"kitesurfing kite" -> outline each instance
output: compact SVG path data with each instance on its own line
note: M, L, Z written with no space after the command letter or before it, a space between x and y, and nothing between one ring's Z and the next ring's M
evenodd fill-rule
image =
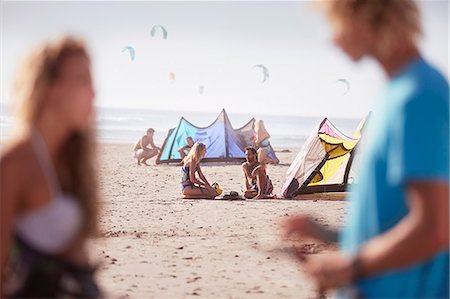
M345 92L342 94L345 95L349 92L350 88L350 83L345 79L338 79L337 82L340 82L344 84L346 89L345 88Z
M260 64L252 66L255 68L258 67L256 68L261 68L263 73L263 79L261 83L264 83L267 79L269 76L269 72L266 66L262 65L263 64Z
M163 39L167 39L167 34L168 36L167 30L161 25L154 25L151 30L151 36L154 37L155 37L157 32L160 31L162 32L163 38Z
M130 46L127 46L123 48L122 52L128 51L130 56L131 61L134 61L135 59L135 50L134 48Z
M175 74L172 72L169 73L169 78L172 84L173 83L174 83L176 75L175 77Z

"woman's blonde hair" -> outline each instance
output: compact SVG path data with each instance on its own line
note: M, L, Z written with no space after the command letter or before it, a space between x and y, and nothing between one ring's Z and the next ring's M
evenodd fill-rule
M201 160L202 151L207 149L205 144L200 142L195 142L188 154L184 159L185 163L191 162L194 161L198 164Z
M255 123L254 127L255 127L256 140L258 143L266 139L270 138L270 135L266 129L263 120L256 120Z
M63 62L70 57L77 56L89 58L84 42L72 37L64 37L53 41L47 42L39 47L27 57L19 71L14 87L13 98L15 102L15 109L19 126L18 130L23 132L31 130L36 124L46 103L45 98L47 90L59 77ZM74 132L62 147L59 158L60 164L55 165L63 190L72 194L77 198L83 211L84 223L81 238L97 234L98 201L97 188L97 181L94 164L94 155L95 151L93 139L94 134L92 128L87 133Z
M379 51L382 55L391 51L393 47L400 42L408 41L416 44L418 40L422 35L422 31L419 10L415 2L411 0L328 0L319 2L325 10L330 18L336 20L350 20L358 18L366 23L373 31L377 36L378 40L376 45Z

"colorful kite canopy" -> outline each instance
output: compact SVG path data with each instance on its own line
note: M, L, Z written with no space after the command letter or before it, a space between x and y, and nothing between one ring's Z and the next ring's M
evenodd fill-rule
M246 124L237 130L233 128L225 110L222 111L213 123L206 127L198 127L188 121L183 116L177 127L170 130L165 140L159 155L157 159L157 163L165 163L180 162L181 158L178 149L185 145L187 136L192 137L195 142L203 142L206 146L206 155L202 162L230 162L234 161L241 162L245 161L245 147L252 145L253 141L255 119L253 118ZM271 146L268 155L272 160L277 158Z
M319 193L328 192L341 192L346 191L348 184L356 183L357 175L354 165L355 149L360 139L361 133L366 121L370 117L370 113L366 118L362 120L356 130L353 138L347 136L342 133L326 118L315 128L313 133L306 141L295 159L287 171L287 178L282 188L282 195L286 198L291 198L301 194Z

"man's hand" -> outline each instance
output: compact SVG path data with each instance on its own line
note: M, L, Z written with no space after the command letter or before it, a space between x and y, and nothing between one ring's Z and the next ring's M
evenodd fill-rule
M287 238L293 235L296 235L302 238L310 238L315 239L322 242L328 243L337 241L337 233L326 229L321 225L314 221L307 215L296 215L298 216L293 216L286 219L281 223L281 232L283 237Z
M303 268L307 273L315 282L320 291L324 291L343 286L351 282L353 278L353 262L351 258L343 256L341 253L331 253L333 254L310 255L302 264Z

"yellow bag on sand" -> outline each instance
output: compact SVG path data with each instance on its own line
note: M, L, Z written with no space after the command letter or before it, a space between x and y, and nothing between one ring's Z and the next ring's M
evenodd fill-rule
M215 191L217 195L218 196L222 194L223 192L222 188L221 190L219 184L215 182L212 185L212 186Z

